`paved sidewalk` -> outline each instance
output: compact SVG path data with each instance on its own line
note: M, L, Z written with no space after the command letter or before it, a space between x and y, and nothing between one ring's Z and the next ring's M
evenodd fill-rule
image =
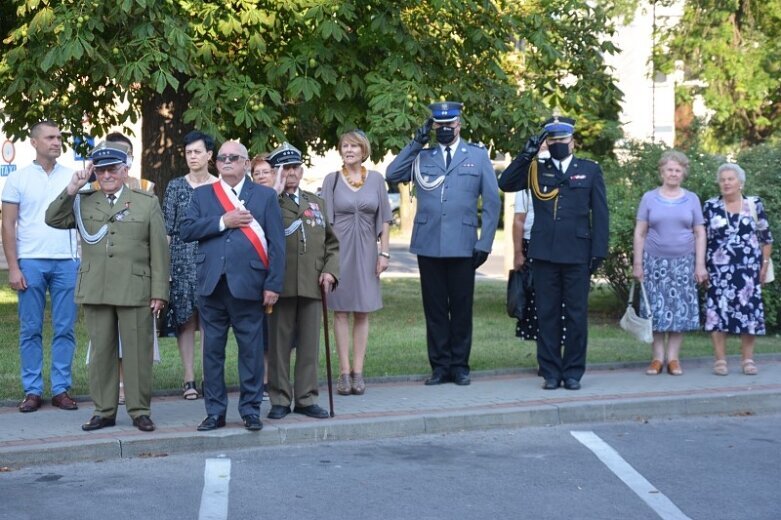
M195 428L205 415L202 399L192 402L176 397L154 398L152 409L157 428L154 433L143 433L133 428L129 417L122 412L117 418L117 426L94 432L83 432L79 426L91 416L91 402L81 402L79 411L69 412L53 408L48 403L38 412L22 414L12 407L0 408L0 466L17 467L26 465L165 455L184 452L211 451L223 452L247 447L344 440L384 438L491 428L557 425L626 420L654 420L686 416L770 414L781 412L781 358L776 355L758 358L760 373L755 378L740 374L738 359L730 359L730 375L726 377L711 375L710 360L684 361L685 376L676 377L665 374L654 377L643 375L644 367L592 368L585 374L581 391L545 391L540 388L541 380L530 371L502 375L473 373L472 386L464 387L449 384L433 387L424 386L421 380L397 382L369 382L365 396L335 396L335 418L318 420L292 414L280 421L265 419L270 403L262 403L264 430L254 434L245 430L236 411L237 395L231 393L227 426L214 432L200 433ZM327 407L327 390L321 387L321 405Z

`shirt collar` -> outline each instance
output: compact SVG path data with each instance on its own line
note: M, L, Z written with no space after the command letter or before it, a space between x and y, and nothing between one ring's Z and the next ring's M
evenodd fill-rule
M455 152L458 147L460 143L460 137L457 137L453 142L446 145L439 143L440 148L443 155L443 157L446 153L445 147L449 147L451 151L451 156L455 154Z
M556 159L552 158L551 159L556 167L557 166L562 173L566 173L567 170L573 158L573 154L570 154L568 157L560 161Z
M238 184L237 185L232 187L228 184L221 178L220 177L220 182L222 182L224 188L228 190L234 190L238 198L243 188L246 178L246 176L242 176L242 177Z
M118 201L121 196L122 193L124 188L124 184L123 184L118 191L113 194L115 197L115 202ZM104 194L107 200L109 200L109 194Z

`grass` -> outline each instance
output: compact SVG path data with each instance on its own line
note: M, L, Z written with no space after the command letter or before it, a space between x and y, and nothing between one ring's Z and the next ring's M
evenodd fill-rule
M365 377L424 375L430 371L426 353L425 320L421 303L419 282L415 279L384 279L383 284L384 308L370 317L370 337L365 368ZM535 343L530 341L521 341L514 337L514 321L505 315L505 283L486 280L476 285L474 312L473 346L470 363L474 371L525 368L536 367ZM625 363L650 361L650 347L632 339L617 326L623 307L605 287L598 287L591 292L588 363ZM16 295L7 285L7 272L0 270L0 401L14 401L21 398L22 391L19 378L18 327ZM178 392L182 382L180 359L175 338L160 338L161 362L154 366L155 392ZM82 312L76 330L78 343L73 368L74 379L72 393L76 395L88 395L88 378L85 358L88 339ZM706 357L713 354L709 338L706 333L691 333L685 337L682 358ZM228 385L237 386L236 347L233 337L229 336L226 373ZM756 352L761 353L781 352L781 342L774 336L757 337ZM46 396L48 395L49 349L51 338L48 309L44 336ZM331 325L332 369L339 372ZM729 347L731 353L738 352L737 340L731 340ZM200 356L196 356L196 373L200 373ZM321 354L321 366L326 365ZM326 377L324 367L320 377Z

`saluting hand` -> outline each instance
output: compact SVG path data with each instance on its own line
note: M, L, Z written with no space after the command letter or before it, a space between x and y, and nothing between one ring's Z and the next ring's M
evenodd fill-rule
M75 195L89 180L93 173L94 168L92 163L88 161L86 168L75 172L74 173L71 180L66 189L69 195Z
M524 157L525 159L530 160L538 153L548 134L547 131L543 131L538 135L530 137L527 141L520 155Z
M427 144L430 140L429 135L434 122L433 117L429 117L425 122L416 132L414 139L417 142L423 145Z

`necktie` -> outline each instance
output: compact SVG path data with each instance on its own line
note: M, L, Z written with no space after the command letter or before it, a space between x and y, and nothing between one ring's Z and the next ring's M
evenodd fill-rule
M231 188L231 190L235 196L239 196L238 195L234 188Z
M114 203L115 205L116 198L117 198L115 194L110 194L107 196L109 203L109 205L113 207Z
M298 201L295 193L289 193L288 195L291 200L297 205L298 205Z
M451 149L449 146L445 148L446 152L446 168L449 168L452 158L451 153Z

